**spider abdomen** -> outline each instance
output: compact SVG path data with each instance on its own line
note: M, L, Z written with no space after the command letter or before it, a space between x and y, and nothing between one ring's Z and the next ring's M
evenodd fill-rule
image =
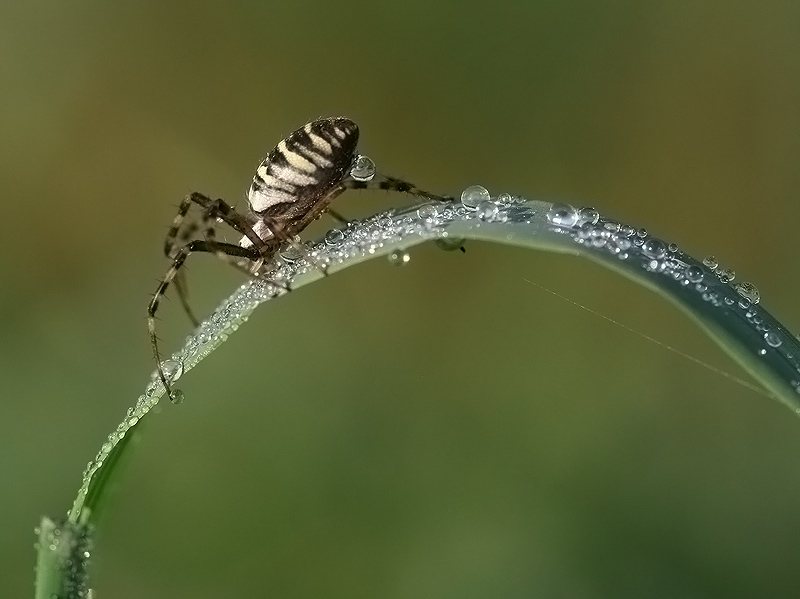
M355 158L359 134L358 126L348 118L338 117L314 121L295 131L277 145L260 164L247 195L249 206L256 217L288 218L322 210L330 194L337 189L349 172ZM322 203L318 210L314 210L316 203Z

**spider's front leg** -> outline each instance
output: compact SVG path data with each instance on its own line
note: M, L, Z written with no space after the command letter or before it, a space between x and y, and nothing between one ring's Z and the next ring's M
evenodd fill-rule
M216 237L216 227L220 220L248 239L255 248L262 252L266 251L265 243L252 228L245 217L236 212L233 208L221 199L213 199L200 193L194 192L187 195L182 201L164 242L164 253L169 258L174 259L179 248L189 242L191 238L198 230L203 229L205 241L214 241ZM188 299L188 289L185 272L180 270L174 279L174 286L182 306L193 325L197 327L199 323L190 306ZM200 225L195 219L186 224L187 216L192 205L198 205L202 210Z
M172 265L163 278L148 306L148 328L151 344L159 378L172 402L177 404L180 400L171 388L163 369L156 330L156 315L161 299L165 294L170 284L176 279L190 254L197 252L213 253L219 257L224 258L228 256L247 259L256 262L262 260L263 256L255 249L242 247L238 245L213 241L194 240L181 247L175 254Z
M431 200L441 201L452 200L452 197L439 195L423 190L412 183L401 179L382 175L379 176L369 181L364 181L353 179L348 179L344 184L351 189L378 189L409 194Z

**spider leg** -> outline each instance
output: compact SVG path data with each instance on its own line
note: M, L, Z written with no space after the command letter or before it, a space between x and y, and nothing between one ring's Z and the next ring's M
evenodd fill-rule
M219 220L227 224L242 235L248 238L259 251L263 252L267 251L267 245L252 229L246 219L221 199L213 200L207 196L196 192L187 195L182 201L164 242L164 252L167 257L174 258L179 245L178 240L185 244L203 226L205 238L209 241L214 241L216 236L216 225ZM188 317L195 327L200 325L188 302L188 286L185 275L182 270L179 275L175 278L174 285L182 306ZM202 208L202 213L200 226L195 220L185 225L187 215L192 205L197 205ZM231 262L236 267L252 275L252 273Z
M350 223L350 220L341 215L339 212L329 209L327 212L329 216L330 216L341 225L346 225Z
M184 202L196 203L204 209L204 218L206 222L212 219L218 219L225 223L244 236L251 242L256 249L260 251L266 244L252 228L250 224L244 216L239 213L222 199L213 200L207 196L196 192L193 192L184 199Z
M184 243L188 242L195 233L201 228L204 230L203 237L208 241L216 241L216 226L218 221L213 209L213 205L209 208L203 209L199 226L196 222L191 222L188 227L184 227L181 233L181 239ZM185 270L180 270L177 274L173 282L176 291L183 309L195 328L199 326L200 322L194 313L189 302L189 292L185 274ZM168 241L165 245L165 252L168 257L174 252L174 240L172 244ZM242 269L236 264L226 260L233 266ZM225 259L225 254L218 254L218 257ZM173 246L167 252L167 248L171 245ZM179 228L181 223L177 223ZM189 206L192 203L190 199Z
M381 175L379 177L370 181L360 181L353 179L347 179L344 183L348 189L380 189L388 191L394 191L402 193L406 193L427 199L441 201L453 199L449 196L441 196L424 190L409 182L397 178Z
M182 308L196 329L200 324L200 321L195 315L190 305L189 300L188 288L184 269L180 270L176 275L173 281L174 286L180 301Z
M213 241L195 240L179 248L174 257L172 265L165 275L148 306L148 328L153 354L157 367L158 376L171 400L176 403L177 399L173 393L166 376L163 370L156 331L156 314L161 299L165 294L169 286L177 277L188 256L195 252L208 252L224 258L229 257L243 258L256 262L262 260L263 256L256 250L249 248L244 248L238 245Z

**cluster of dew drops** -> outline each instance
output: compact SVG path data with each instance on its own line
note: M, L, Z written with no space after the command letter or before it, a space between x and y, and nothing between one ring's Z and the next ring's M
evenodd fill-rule
M768 323L757 306L760 301L760 292L752 283L735 281L736 275L732 269L722 268L715 257L709 256L699 263L687 256L673 243L667 243L649 234L646 230L602 217L598 211L591 207L576 208L568 204L552 204L545 217L554 230L570 236L575 242L597 251L605 251L621 260L637 260L645 270L670 277L683 286L696 292L702 300L713 306L737 311L763 339L766 347L758 349L759 355L767 355L768 348L776 349L783 345L782 335ZM531 215L525 213L524 199L505 194L492 198L488 190L478 185L466 189L461 196L461 204L482 220L495 221L509 220L530 222ZM800 357L787 352L786 357L791 360L800 376ZM800 394L800 380L792 385Z
M76 524L63 519L55 520L45 517L40 525L33 530L38 539L36 549L40 551L45 550L49 553L56 555L57 562L62 574L63 592L57 597L90 597L90 592L87 586L86 574L88 561L91 556L92 544L91 526Z
M760 301L760 291L750 282L734 282L736 275L732 269L721 267L715 256L708 256L700 264L684 255L674 243L667 243L648 234L645 229L636 229L628 225L604 218L593 208L585 207L577 209L567 204L554 204L547 214L548 221L560 228L577 242L591 248L603 249L623 260L639 257L644 268L649 271L666 275L697 292L703 300L716 307L737 308L747 321L763 338L767 346L778 349L783 343L781 335L770 327L756 306ZM757 352L761 355L766 355L767 349L763 348ZM800 394L800 382L793 386ZM725 285L720 292L717 282Z
M651 235L643 228L639 228L603 217L592 207L576 208L568 204L552 204L546 215L547 222L557 231L571 236L575 242L596 250L608 252L621 260L638 260L647 271L670 277L685 287L693 290L706 302L715 307L737 308L753 328L762 335L767 347L776 348L782 345L781 336L766 323L756 306L760 301L760 291L750 282L734 282L736 275L732 269L722 268L713 256L706 257L701 264L685 255L675 243L667 243ZM455 208L425 204L417 210L416 216L430 228L445 225L455 218L474 218L488 222L529 222L537 216L527 199L506 193L493 197L484 186L474 185L464 189ZM356 162L352 174L355 179L368 180L374 176L375 164L362 155ZM406 250L395 250L388 255L389 262L398 265L406 264L410 259ZM449 249L459 246L457 239ZM764 356L766 349L761 349L759 353ZM726 285L721 290L718 283ZM796 387L800 394L800 382Z

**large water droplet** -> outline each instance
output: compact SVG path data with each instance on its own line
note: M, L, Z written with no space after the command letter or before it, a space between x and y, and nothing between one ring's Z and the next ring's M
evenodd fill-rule
M350 176L357 181L369 181L373 179L376 173L376 164L368 157L360 154L356 159L350 172Z
M185 399L185 395L183 391L179 389L172 389L171 393L169 397L171 402L176 405L183 403Z
M476 210L481 203L485 201L490 201L490 196L489 192L485 187L478 185L467 187L462 193L461 198L461 202L463 206L471 210Z
M554 225L564 227L572 227L578 222L578 213L574 207L569 204L553 204L546 215L549 222Z

